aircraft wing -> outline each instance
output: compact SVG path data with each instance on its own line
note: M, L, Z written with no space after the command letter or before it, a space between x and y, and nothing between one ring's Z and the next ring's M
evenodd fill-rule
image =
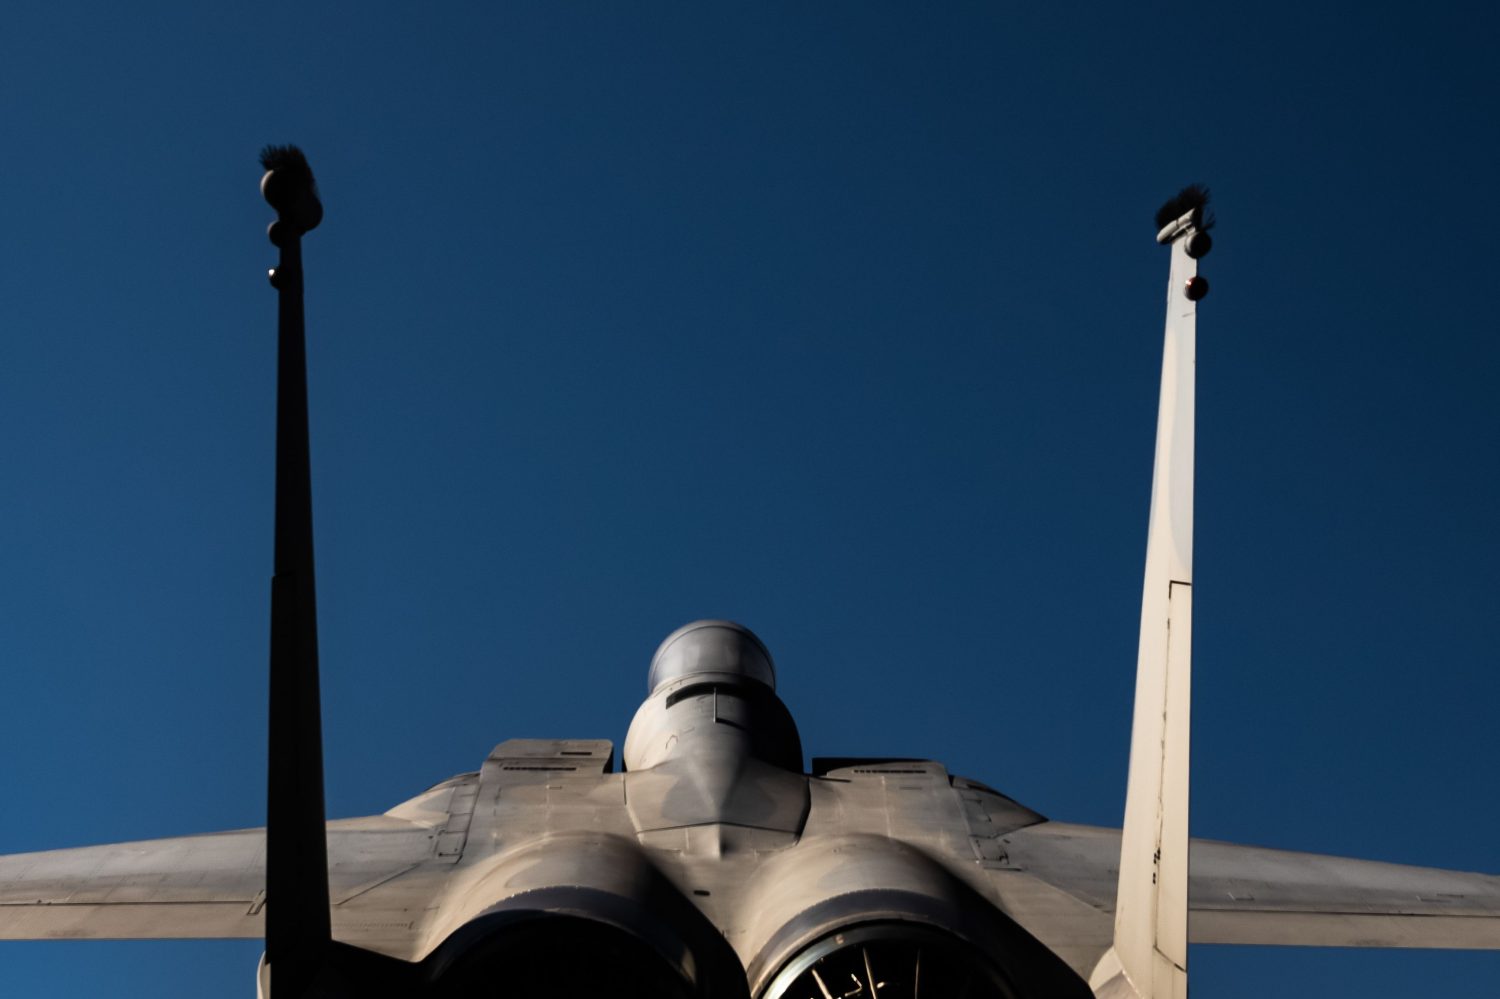
M1443 870L1247 846L1196 839L1191 844L1189 888L1189 940L1194 943L1371 947L1396 947L1500 950L1500 876ZM1113 909L1120 838L1118 830L1051 822L1014 831L1006 837L1009 863L1097 907Z
M1193 846L1190 887L1190 940L1202 943L1500 949L1500 877L1197 840Z
M262 830L239 831L13 855L0 858L0 939L85 938L254 937L263 934L259 900L264 881L264 835Z
M0 858L0 939L254 938L264 935L265 834L263 828L5 856ZM329 874L336 936L379 951L403 952L436 876L446 877L452 866L437 854L441 827L389 814L328 822Z
M1500 949L1500 877L1193 840L1189 889L1190 941L1204 943ZM260 937L263 931L264 831L247 830L0 857L0 939ZM428 793L384 815L328 823L331 895L335 938L397 957L418 958L425 909L441 894L457 856L444 838L453 836L449 795L472 786L464 780ZM979 863L994 877L1044 883L1077 901L1064 905L1057 897L1035 912L1036 893L1001 892L1010 913L1056 950L1075 947L1080 968L1097 958L1115 902L1120 844L1119 830L1045 821L999 835Z

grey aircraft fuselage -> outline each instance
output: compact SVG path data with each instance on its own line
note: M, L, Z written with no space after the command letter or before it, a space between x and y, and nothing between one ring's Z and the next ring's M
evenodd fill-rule
M497 746L478 772L457 775L382 815L329 822L328 837L334 938L420 968L425 979L453 982L493 980L532 960L544 966L594 951L613 954L615 975L638 982L637 994L816 998L820 980L835 996L889 996L975 974L975 995L1091 995L1084 981L1112 941L1121 834L1116 830L1052 822L983 785L924 760L815 760L806 774L796 725L775 692L772 659L750 631L728 622L691 623L668 637L651 663L649 695L630 725L619 773L608 740L510 740ZM1500 878L1194 841L1191 939L1198 942L1493 947L1500 943ZM246 831L0 857L0 937L256 937L264 933L264 832ZM582 930L606 935L591 946Z

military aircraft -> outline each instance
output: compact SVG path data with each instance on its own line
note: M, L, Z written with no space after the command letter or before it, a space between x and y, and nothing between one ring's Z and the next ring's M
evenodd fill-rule
M271 277L280 299L276 551L272 606L270 791L267 828L0 857L0 938L266 937L258 988L277 995L613 995L777 999L918 999L922 996L1185 996L1188 942L1500 948L1500 878L1191 840L1187 828L1191 646L1194 378L1197 303L1208 291L1197 262L1212 248L1205 190L1189 187L1159 212L1157 238L1172 254L1126 808L1122 831L1052 821L978 781L950 773L939 761L903 758L805 758L792 713L777 695L773 656L750 630L728 621L694 621L666 637L647 668L647 691L619 753L604 739L515 739L500 743L475 771L456 775L380 815L324 822L303 347L301 240L322 218L310 170L293 149L269 149L262 189L278 216L270 234L282 257Z

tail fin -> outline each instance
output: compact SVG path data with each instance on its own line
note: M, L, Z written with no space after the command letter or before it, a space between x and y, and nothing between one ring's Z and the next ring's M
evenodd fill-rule
M275 968L279 995L298 997L307 994L330 949L331 939L324 800L312 531L301 253L301 240L318 200L307 161L295 147L268 147L261 160L267 171L261 188L279 216L269 233L282 252L271 279L279 294L274 577L272 581L268 782L266 951L258 977L265 996L271 967Z
M1206 282L1197 276L1197 261L1210 247L1204 211L1208 191L1194 185L1163 208L1158 240L1172 247L1164 351L1145 574L1131 747L1117 895L1114 944L1097 965L1089 983L1100 999L1186 999L1187 989L1188 838L1196 305L1206 291Z

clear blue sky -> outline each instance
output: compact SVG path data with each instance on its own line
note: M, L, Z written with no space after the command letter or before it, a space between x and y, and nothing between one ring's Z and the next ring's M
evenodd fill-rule
M1495 12L1470 5L1242 5L1239 13L1177 5L897 8L871 4L473 5L464 13L403 5L109 5L91 2L11 10L1 42L0 464L1 853L262 824L275 319L256 152L264 142L302 143L322 185L328 219L307 241L313 441L330 812L378 813L517 736L623 737L657 640L687 619L725 615L753 626L772 648L808 753L930 755L1056 818L1113 825L1122 805L1167 257L1152 241L1154 208L1189 179L1212 185L1221 222L1201 321L1193 831L1218 839L1497 872L1496 704L1500 702L1496 262ZM1202 997L1483 994L1500 978L1500 955L1196 948L1192 982ZM0 944L7 995L250 996L258 943Z

